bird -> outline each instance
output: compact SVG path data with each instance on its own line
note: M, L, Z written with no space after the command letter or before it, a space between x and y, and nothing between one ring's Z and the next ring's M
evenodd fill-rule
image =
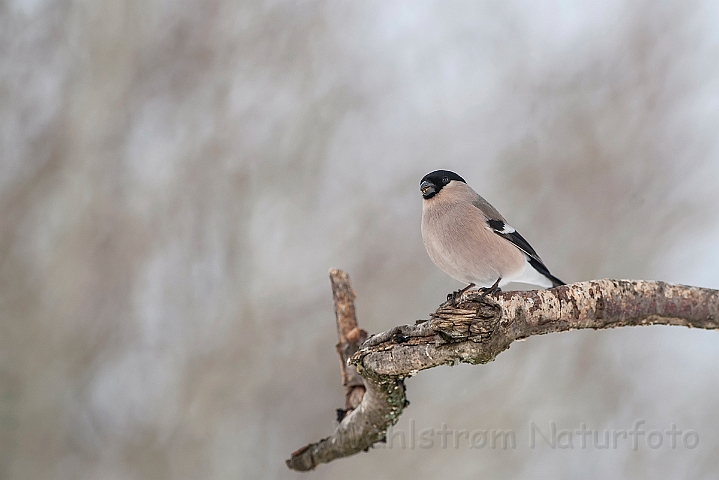
M420 190L423 197L421 231L424 245L432 262L452 278L468 284L465 288L447 296L456 298L467 290L477 286L486 293L495 293L510 282L523 283L548 288L564 285L563 281L553 275L536 252L518 231L514 229L496 209L468 185L464 179L454 172L446 170L436 170L424 176L420 182Z

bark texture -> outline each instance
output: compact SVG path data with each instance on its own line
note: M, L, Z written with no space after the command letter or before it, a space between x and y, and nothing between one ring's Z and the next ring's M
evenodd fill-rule
M364 380L366 391L358 406L343 418L333 435L296 451L287 462L288 467L297 470L310 470L320 464L364 450L383 438L387 428L395 423L407 403L403 379L425 369L442 365L462 363L479 364L492 361L514 341L536 335L586 328L596 329L661 324L710 329L719 329L719 290L668 284L663 282L604 279L577 283L546 290L500 293L490 296L483 296L475 291L466 292L456 303L445 302L425 321L395 327L387 331L370 337L349 359ZM339 313L337 313L340 345L343 337ZM336 310L339 302L333 279ZM351 292L348 278L343 273L347 289ZM351 303L354 298L353 293L344 297ZM331 275L340 276L334 270Z

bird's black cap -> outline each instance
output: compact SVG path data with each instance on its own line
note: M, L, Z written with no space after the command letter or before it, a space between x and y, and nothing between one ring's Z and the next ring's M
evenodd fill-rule
M453 180L466 183L464 179L454 172L446 170L436 170L424 176L420 182L420 189L424 198L429 199L438 193L442 188Z

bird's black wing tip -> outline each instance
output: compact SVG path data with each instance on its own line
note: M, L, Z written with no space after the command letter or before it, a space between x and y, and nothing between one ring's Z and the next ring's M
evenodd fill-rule
M566 285L566 283L561 280L550 273L546 266L541 262L534 258L530 257L528 259L531 266L541 274L552 282L552 288L559 286Z
M566 285L566 283L551 274L536 252L527 241L523 238L521 234L501 220L495 219L488 219L487 224L494 232L512 243L527 255L530 265L552 282L552 287Z

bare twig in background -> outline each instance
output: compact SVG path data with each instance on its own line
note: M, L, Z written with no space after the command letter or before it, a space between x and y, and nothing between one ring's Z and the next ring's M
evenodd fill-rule
M338 420L342 421L343 417L359 406L366 390L362 378L358 373L354 365L348 364L348 360L356 353L360 346L367 338L367 332L361 329L357 325L354 303L356 296L351 287L349 276L341 270L333 269L329 271L332 288L339 340L337 347L341 365L342 383L346 390L346 398L345 409L338 412Z
M369 338L350 359L364 379L367 391L358 407L343 419L333 435L296 451L286 463L294 470L310 470L320 464L364 450L383 438L387 428L396 422L406 403L403 379L424 369L460 363L480 364L492 361L514 341L535 335L586 328L598 329L659 324L712 329L719 329L719 290L668 284L663 282L616 280L606 279L577 283L546 290L501 293L490 297L483 297L475 291L466 292L456 305L443 303L429 320L412 325L398 326ZM334 277L346 279L346 290L352 293L348 278L342 272L332 271L336 308L340 305ZM343 339L339 308L337 313L341 344ZM342 297L352 302L353 294Z

